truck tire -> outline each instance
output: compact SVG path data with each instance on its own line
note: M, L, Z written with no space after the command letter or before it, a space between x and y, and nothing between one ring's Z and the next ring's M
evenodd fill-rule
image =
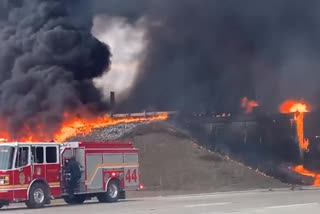
M47 189L45 185L41 183L34 183L31 187L29 193L29 198L25 203L27 207L32 209L36 208L40 208L44 207L46 202L46 198L48 197Z
M69 204L80 204L84 203L84 202L86 199L86 195L82 194L84 195L81 195L67 196L63 198L66 203Z
M120 196L121 189L120 188L120 184L118 180L111 180L108 184L107 191L103 193L98 194L97 197L98 201L103 203L108 202L110 203L118 201L118 200Z

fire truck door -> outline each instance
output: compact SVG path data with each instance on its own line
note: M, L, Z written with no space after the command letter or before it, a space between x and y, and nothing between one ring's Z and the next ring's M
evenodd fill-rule
M42 179L46 177L45 172L46 166L45 168L44 153L44 146L42 145L36 145L31 147L32 155L31 157L33 170L32 169L33 175L33 179Z
M14 178L14 198L17 199L26 199L27 197L27 190L32 178L31 177L31 157L30 146L21 146L17 148L17 149L15 165Z
M50 186L55 185L60 181L60 168L59 159L58 146L46 146L45 149L45 154L46 172L46 179Z

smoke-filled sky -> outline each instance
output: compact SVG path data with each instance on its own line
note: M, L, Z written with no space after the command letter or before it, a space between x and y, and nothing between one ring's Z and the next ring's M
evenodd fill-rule
M145 46L144 38L145 32L144 24L142 20L134 23L128 23L126 19L122 17L114 17L102 14L100 14L94 17L94 24L92 30L93 35L103 42L108 44L112 53L112 64L109 72L107 72L101 77L95 79L94 81L96 86L103 91L104 96L106 100L109 100L110 91L117 91L117 102L120 102L128 98L130 90L134 84L138 74L138 68L142 54L144 50Z
M320 2L316 0L305 1L295 0L278 0L264 1L246 0L240 1L226 0L222 1L208 0L124 0L120 1L112 0L96 1L96 11L110 15L124 17L134 25L137 20L145 17L145 48L140 63L138 79L127 101L123 103L123 107L130 110L155 109L161 110L172 109L192 109L203 110L234 111L240 107L240 101L243 96L258 100L267 111L277 111L280 103L287 98L304 99L316 106L319 101L320 87L318 83L320 75L318 59L320 55Z
M100 106L107 110L102 98L102 92L96 88L112 89L111 84L118 83L116 89L127 92L126 99L117 107L121 110L131 111L150 110L198 110L237 111L240 107L242 97L246 96L257 101L268 111L276 111L279 104L287 98L304 99L317 107L320 100L319 72L320 41L320 2L316 0L303 1L299 0L270 0L266 1L246 0L239 1L227 0L80 0L0 0L0 118L13 134L25 129L37 132L40 123L47 129L56 129L63 118L63 112L83 108L98 110ZM107 75L112 59L110 49L113 53L115 63ZM115 81L119 76L124 76L131 81ZM94 38L91 32L100 39Z

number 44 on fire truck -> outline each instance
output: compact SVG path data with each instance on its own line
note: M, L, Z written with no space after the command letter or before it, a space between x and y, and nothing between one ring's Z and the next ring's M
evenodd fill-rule
M134 148L131 142L69 142L64 144L54 143L0 143L0 207L13 202L25 202L28 208L40 208L51 202L51 199L62 198L69 204L79 204L96 196L99 202L115 202L119 199L124 199L126 190L139 190L139 173L138 150Z

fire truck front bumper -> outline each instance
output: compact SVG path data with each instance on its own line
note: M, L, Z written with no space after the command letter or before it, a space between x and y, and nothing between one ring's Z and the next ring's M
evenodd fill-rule
M9 205L10 199L12 195L8 190L1 190L0 188L0 207L4 206Z
M4 206L8 206L9 204L9 200L0 200L0 207Z
M7 205L12 198L12 192L10 190L0 189L0 205Z

